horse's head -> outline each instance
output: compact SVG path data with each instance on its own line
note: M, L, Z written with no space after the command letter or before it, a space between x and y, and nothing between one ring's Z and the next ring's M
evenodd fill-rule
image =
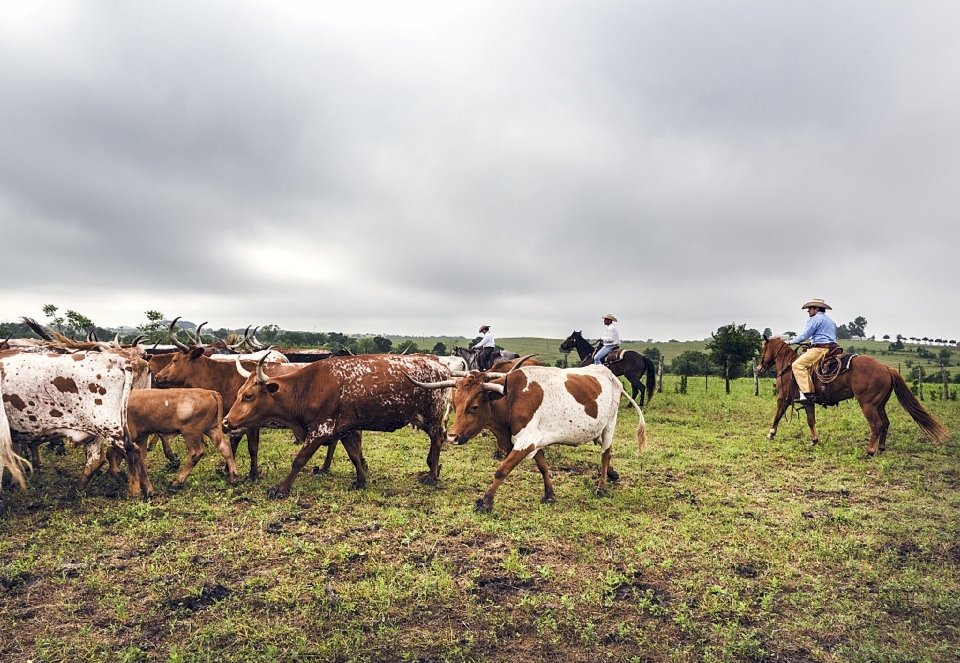
M582 341L583 339L580 331L573 331L570 336L569 336L561 343L560 348L561 351L568 351L576 349L578 341Z
M777 358L782 352L784 348L790 349L788 344L778 337L770 337L764 336L763 346L762 344L760 362L757 366L757 370L760 374L766 372L775 363Z

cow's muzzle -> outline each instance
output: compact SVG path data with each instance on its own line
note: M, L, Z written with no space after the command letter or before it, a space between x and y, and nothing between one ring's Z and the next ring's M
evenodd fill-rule
M451 433L448 433L446 438L449 443L455 445L462 445L466 443L469 438L468 438Z

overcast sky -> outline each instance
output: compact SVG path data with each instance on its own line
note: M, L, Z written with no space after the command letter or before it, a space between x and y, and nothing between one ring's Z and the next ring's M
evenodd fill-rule
M2 2L0 10L0 322L42 316L44 303L79 311L103 326L141 324L148 308L221 328L275 323L286 329L473 337L480 323L490 324L497 336L565 337L575 328L596 339L604 313L615 313L625 339L699 339L731 321L778 332L803 328L807 299L825 298L838 324L864 315L869 335L960 337L956 255L960 242L960 2L642 2L338 2L323 6L313 2Z

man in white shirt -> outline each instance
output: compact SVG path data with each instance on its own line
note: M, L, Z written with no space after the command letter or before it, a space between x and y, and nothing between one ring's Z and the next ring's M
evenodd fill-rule
M617 319L611 314L603 315L603 320L605 327L605 332L602 338L600 339L603 345L594 355L594 364L602 364L603 358L613 350L617 346L620 344L620 336L616 325Z
M479 350L479 354L477 358L477 365L480 371L488 371L492 364L493 355L496 351L494 337L490 330L490 325L484 325L479 328L478 333L483 334L482 339L471 348L475 350Z

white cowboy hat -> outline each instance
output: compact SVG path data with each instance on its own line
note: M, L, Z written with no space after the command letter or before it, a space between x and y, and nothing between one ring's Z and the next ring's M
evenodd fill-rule
M610 320L614 322L617 322L617 318L611 314L607 314L603 316L602 317L603 320Z
M488 325L483 325L479 328L478 333L482 333L485 331L490 329L490 326Z
M828 310L832 310L832 307L826 304L823 299L813 299L800 307L803 309L807 309L813 307L822 308Z

